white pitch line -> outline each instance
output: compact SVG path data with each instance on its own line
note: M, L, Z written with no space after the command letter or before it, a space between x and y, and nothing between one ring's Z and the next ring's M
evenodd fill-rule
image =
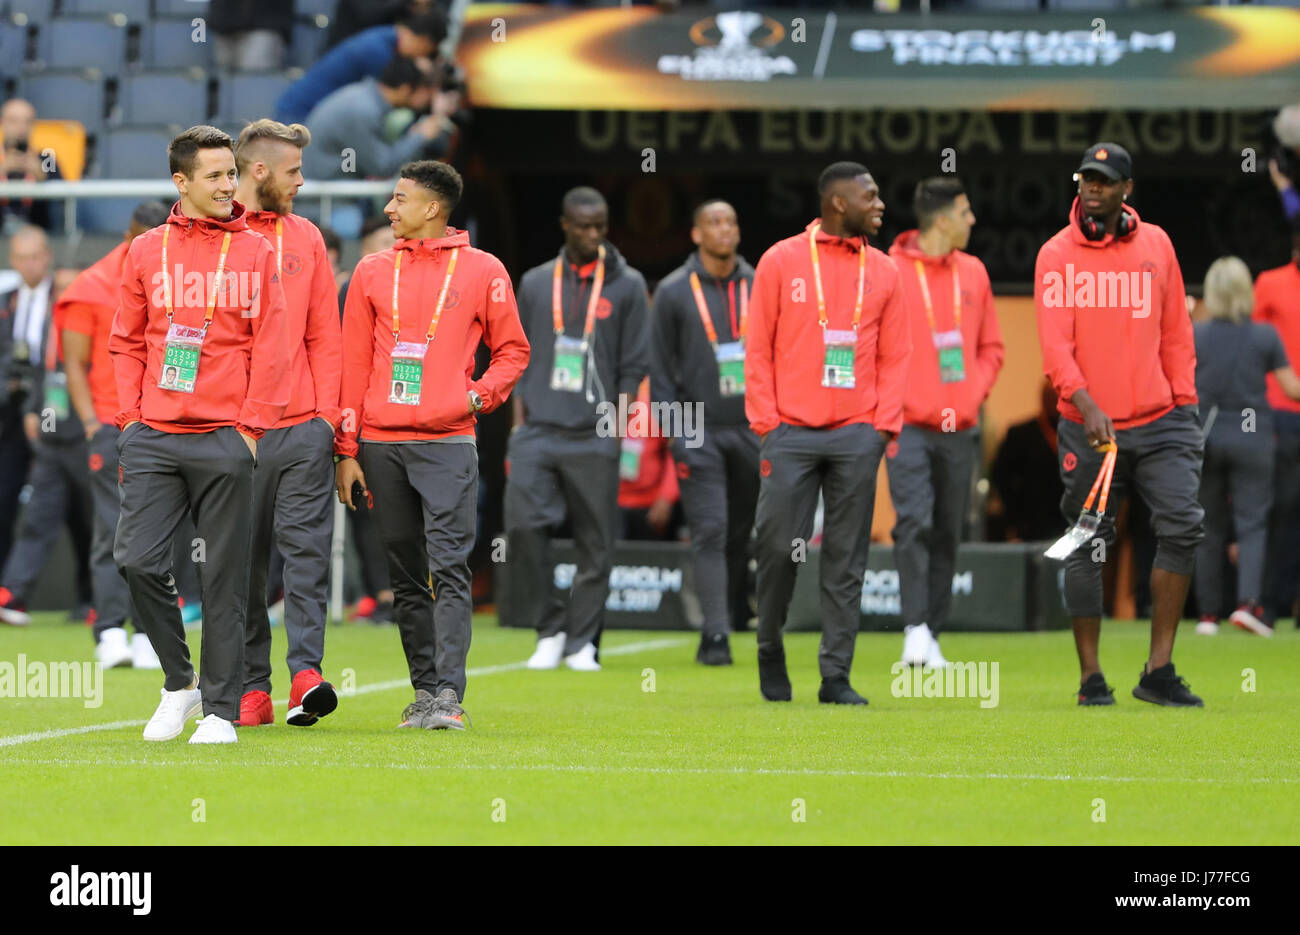
M1177 777L1086 776L1033 774L926 772L854 770L850 769L722 768L631 767L551 764L515 764L342 763L337 760L297 761L294 768L406 770L410 771L449 770L499 772L545 772L552 773L689 776L750 776L982 781L992 780L1066 783L1077 782L1100 783L1174 783L1228 785L1249 784L1300 784L1300 778L1284 777L1245 777L1241 779L1225 779L1210 777ZM266 768L265 761L235 761L149 760L130 758L119 760L91 759L77 760L59 759L25 759L13 761L25 765L84 765L174 767L204 766L222 769L232 767Z
M114 722L0 737L0 748L15 746L54 738L141 726L147 723L147 719ZM689 643L690 639L672 638L637 642L601 650L600 655L605 657L628 655L640 652L679 647ZM347 692L338 692L344 697L350 697L411 686L409 678L368 684ZM526 661L512 663L472 668L465 673L468 678L526 669ZM280 705L287 705L287 699L278 699L274 703Z

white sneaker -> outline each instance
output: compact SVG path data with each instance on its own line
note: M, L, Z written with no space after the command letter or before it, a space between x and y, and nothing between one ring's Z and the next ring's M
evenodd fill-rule
M565 663L568 668L574 671L596 672L601 670L601 666L596 659L596 650L593 643L587 643L581 650L565 657Z
M237 742L237 735L232 723L214 714L209 714L201 720L198 727L189 740L189 744L221 744Z
M133 666L138 669L161 669L161 663L153 648L147 635L141 632L137 632L132 636L131 649Z
M925 659L924 666L928 668L947 668L950 664L944 657L941 652L937 639L931 636L930 643Z
M184 689L172 692L161 690L162 699L154 714L144 729L143 734L144 739L150 741L164 741L173 739L181 734L187 721L199 715L202 710L202 696L196 685L195 689Z
M132 665L133 657L128 641L126 630L120 627L115 627L104 630L95 649L95 655L97 660L103 668L113 668Z
M918 666L925 665L931 650L931 643L935 642L927 624L923 624L905 627L905 639L901 661L906 665Z
M1201 620L1196 624L1195 632L1200 635L1217 635L1219 631L1219 625L1216 621L1208 620Z
M536 670L556 669L559 665L562 657L566 637L563 633L553 636L539 638L535 651L526 664L526 668Z

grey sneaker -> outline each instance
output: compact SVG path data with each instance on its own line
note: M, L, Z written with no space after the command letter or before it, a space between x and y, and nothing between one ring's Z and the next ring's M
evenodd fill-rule
M465 730L467 716L458 701L457 695L453 689L448 688L441 691L437 696L432 713L426 726L432 729L442 729Z
M433 695L426 690L416 690L414 702L406 707L403 713L403 720L398 726L402 728L430 728L435 727L434 714L437 703Z

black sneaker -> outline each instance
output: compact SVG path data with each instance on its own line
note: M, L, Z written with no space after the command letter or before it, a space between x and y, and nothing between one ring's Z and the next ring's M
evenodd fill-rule
M758 653L758 663L760 682L760 690L765 700L790 702L792 698L792 689L788 676L783 647L765 652L761 647Z
M1143 673L1138 684L1133 690L1132 695L1140 700L1164 706L1189 707L1204 707L1202 699L1192 693L1186 680L1176 675L1173 663L1171 662L1155 670Z
M819 702L824 703L855 705L868 705L868 700L853 689L846 677L830 679L823 679L818 695Z
M381 625L392 624L394 621L394 609L392 601L377 602L369 618L369 622L373 625Z
M1111 686L1107 685L1101 673L1094 673L1083 682L1078 691L1077 697L1078 705L1083 706L1092 706L1115 705L1115 700Z
M712 666L728 666L733 664L727 634L703 634L695 660L702 664Z

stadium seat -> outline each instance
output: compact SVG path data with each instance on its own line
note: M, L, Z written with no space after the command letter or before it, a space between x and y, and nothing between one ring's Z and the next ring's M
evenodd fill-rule
M293 27L292 45L288 55L288 65L305 69L311 67L321 57L329 30L311 24L299 23Z
M31 22L43 24L49 22L52 16L53 0L9 0L5 12L11 14L25 14ZM0 2L0 6L7 5Z
M208 80L205 71L194 69L187 71L146 72L122 77L119 84L118 107L114 114L114 122L130 124L154 124L163 123L190 126L205 122L209 115Z
M206 16L209 4L206 0L154 0L154 14L161 16Z
M226 73L221 75L219 81L217 114L213 120L219 125L233 124L242 126L243 122L267 116L275 102L293 80L280 74L252 74Z
M61 9L64 14L83 15L105 15L118 13L125 14L130 22L147 22L151 14L151 0L64 0Z
M300 17L309 18L322 15L332 19L338 6L338 0L296 0L294 11Z
M189 19L172 18L168 19L160 18L144 26L141 33L141 48L144 67L148 69L210 67L213 59L213 42L210 36L202 43L193 42L193 27Z
M103 134L99 137L96 158L96 176L100 178L169 178L166 149L175 134L172 128L160 128L119 129Z
M140 200L139 198L97 198L79 200L77 207L78 226L89 233L118 233L126 230L129 225L134 208Z
M75 120L83 124L88 132L93 133L103 125L105 117L105 84L101 75L93 70L83 71L49 72L27 75L23 80L19 92L36 108L38 116L47 119Z
M33 125L29 141L30 148L39 154L47 148L53 150L57 157L57 165L63 179L73 181L80 180L85 166L87 137L86 130L79 122L71 120L37 120ZM3 145L3 134L0 134L0 145Z
M26 49L26 28L14 25L7 21L0 21L0 62L4 63L4 73L8 72L24 61Z
M65 68L70 67L99 69L109 75L120 74L126 65L127 31L124 25L117 25L105 19L83 19L61 18L43 24L40 29L38 43L40 61L47 67Z

